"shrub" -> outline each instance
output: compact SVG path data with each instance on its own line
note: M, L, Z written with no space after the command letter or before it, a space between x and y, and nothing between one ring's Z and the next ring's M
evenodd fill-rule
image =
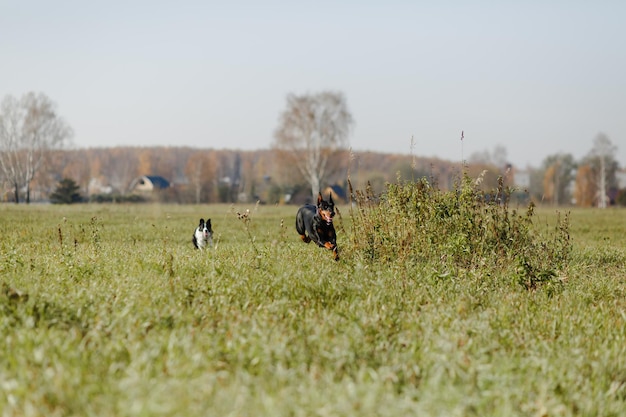
M138 194L129 194L125 195L119 194L95 194L90 197L89 201L93 203L143 203L148 202L146 198Z
M82 197L78 191L79 187L73 179L65 178L60 181L55 190L51 195L50 198L51 203L56 204L71 204L80 202L83 200Z
M503 180L499 177L497 189L489 192L480 191L481 176L476 181L465 175L452 191L445 192L434 187L424 178L414 182L398 182L394 184L387 184L386 189L379 197L373 194L369 186L365 191L354 191L349 183L353 204L351 214L353 222L351 244L364 259L388 262L415 262L432 265L437 269L446 268L482 270L488 273L496 269L509 269L524 287L532 289L539 283L553 280L567 264L571 249L569 238L569 217L559 218L551 240L544 241L533 225L534 204L529 203L524 213L509 208L508 204L512 190L503 186Z

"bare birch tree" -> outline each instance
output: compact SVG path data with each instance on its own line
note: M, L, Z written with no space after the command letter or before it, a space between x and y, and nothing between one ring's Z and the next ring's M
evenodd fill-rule
M588 159L596 173L597 183L597 202L599 208L606 208L609 199L608 194L608 189L611 183L615 183L615 173L617 166L614 155L616 154L617 148L605 134L599 133L594 139L592 149L588 155Z
M348 136L353 123L352 117L347 107L347 103L343 94L336 92L323 92L311 95L302 95L288 94L287 99L287 107L280 117L279 126L275 133L274 147L278 151L284 162L296 168L299 172L310 185L313 198L318 195L322 181L329 172L329 158L335 151L348 148Z
M19 194L20 188L25 187L25 202L30 203L30 187L32 181L51 151L62 147L72 136L72 130L56 113L55 105L47 96L30 92L22 96L19 100L10 95L6 96L0 106L0 169L6 181L10 183L14 191L15 202L19 204Z

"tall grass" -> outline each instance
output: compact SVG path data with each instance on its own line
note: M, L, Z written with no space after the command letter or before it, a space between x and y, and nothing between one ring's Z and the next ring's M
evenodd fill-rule
M558 217L553 232L548 236L539 235L533 225L534 204L530 203L523 213L509 207L510 189L505 188L501 177L497 189L485 193L479 186L482 178L474 180L465 175L455 190L450 192L442 191L431 185L426 178L415 181L390 183L382 196L375 196L368 187L365 191L351 190L354 201L351 241L357 253L369 260L376 262L410 262L429 265L440 271L458 274L459 270L470 270L488 274L492 270L509 270L527 289L535 289L538 283L555 281L559 274L564 274L570 257L569 216Z
M551 210L534 209L529 222L527 207L514 217L467 190L447 195L428 190L438 207L418 209L416 203L429 204L424 193L408 185L392 185L380 203L340 208L344 216L337 223L342 259L336 263L327 251L301 243L294 226L296 207L259 206L170 206L166 205L0 206L0 408L3 416L201 416L211 415L268 416L440 415L463 416L620 416L626 408L626 249L624 211L572 211L566 222ZM556 277L536 282L534 289L519 283L525 272L517 271L522 241L530 245L526 256L538 271L554 271ZM216 249L202 252L194 249L190 237L199 217L212 217ZM485 233L469 241L462 233L466 229ZM496 236L515 236L513 243L494 240ZM369 234L369 224L378 226L378 234ZM538 254L543 246L554 254ZM364 238L381 239L376 246ZM392 214L379 209L388 204Z

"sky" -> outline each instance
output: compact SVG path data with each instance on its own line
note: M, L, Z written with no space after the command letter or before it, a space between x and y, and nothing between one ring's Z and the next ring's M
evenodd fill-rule
M164 1L0 0L0 99L10 95L17 97L31 91L43 93L56 103L59 115L74 129L74 147L131 146L188 146L202 148L254 150L270 148L289 94L312 94L326 90L343 93L355 123L349 138L352 150L408 154L457 161L504 146L509 161L518 167L539 166L548 155L571 153L577 160L589 154L596 136L603 132L618 149L616 158L623 168L626 162L626 0L431 1L361 0L301 2L293 1L232 1L192 0Z

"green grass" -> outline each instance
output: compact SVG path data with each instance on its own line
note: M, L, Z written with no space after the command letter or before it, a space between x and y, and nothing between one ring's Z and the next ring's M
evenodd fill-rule
M483 266L473 257L469 266L422 262L408 256L369 260L352 240L354 227L349 208L340 206L341 218L336 219L341 260L335 263L330 252L301 242L294 228L296 207L253 206L103 205L47 206L1 205L0 212L0 408L3 416L406 416L622 416L626 407L626 210L572 210L570 215L571 257L568 267L559 269L556 284L524 289L506 265ZM212 217L217 250L201 252L192 248L191 233L200 217ZM537 209L532 228L549 236L557 223L554 209ZM248 223L235 214L250 209Z

